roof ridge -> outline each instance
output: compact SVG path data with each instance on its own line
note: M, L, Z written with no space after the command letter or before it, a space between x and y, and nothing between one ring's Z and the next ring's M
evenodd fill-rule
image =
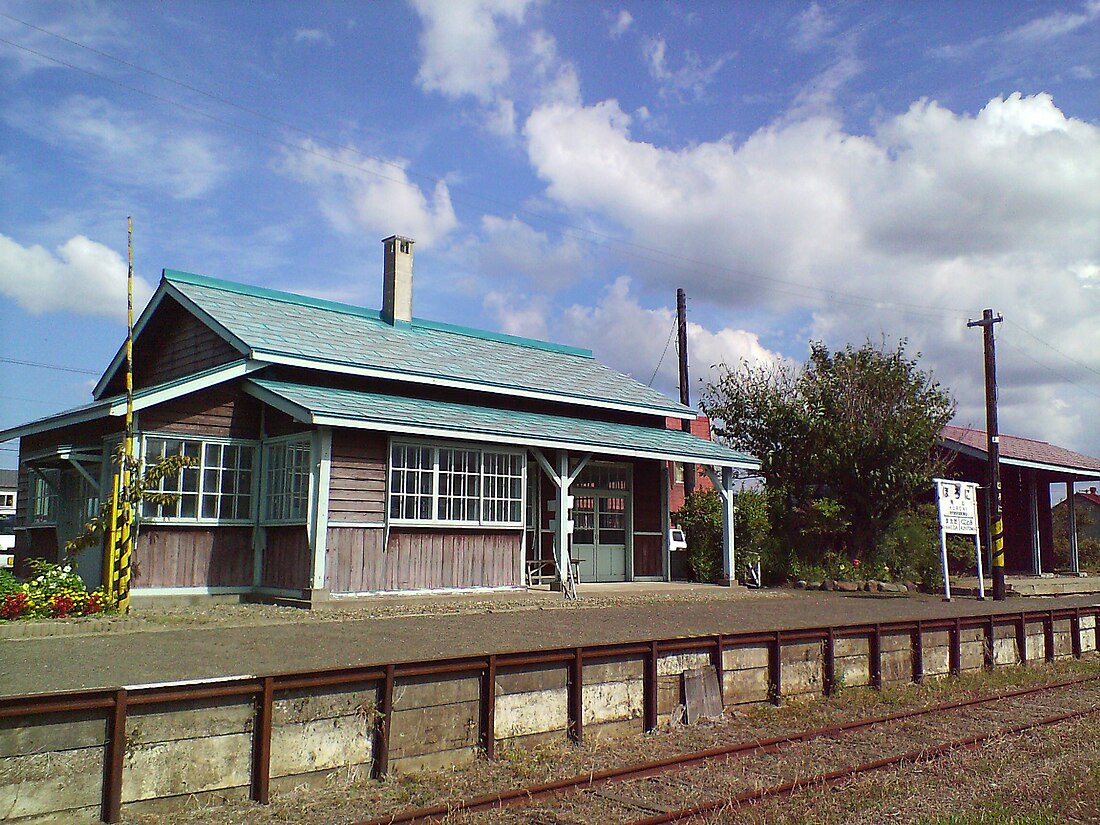
M388 325L379 311L340 302L216 278L208 276L168 269L163 269L162 278L169 282L178 282L300 306L304 306L351 315ZM414 317L408 326L412 328L450 333L481 340L488 340L528 348L593 359L592 350L536 339L479 329Z

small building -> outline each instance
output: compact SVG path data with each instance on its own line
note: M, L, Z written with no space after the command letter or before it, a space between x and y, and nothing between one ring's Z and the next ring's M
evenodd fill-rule
M1072 493L1075 484L1100 479L1100 460L1043 441L1001 434L999 445L1006 572L1036 575L1054 571L1054 543L1050 485L1065 485L1067 493ZM983 543L989 540L989 528L987 499L988 469L987 435L985 431L948 425L941 433L940 445L953 459L951 477L979 483L983 491L980 506L984 527ZM1079 573L1075 511L1071 506L1068 522L1070 551L1067 570Z
M0 521L15 517L18 483L18 470L6 469L0 469Z
M521 587L577 568L582 582L664 580L669 577L669 461L705 465L728 491L734 469L755 469L756 459L666 424L666 418L695 420L697 413L599 362L586 350L414 318L412 314L413 241L396 236L384 240L383 309L377 311L168 270L133 330L135 449L146 463L181 454L194 463L159 486L178 497L170 506L145 505L139 517L132 578L133 598L212 594L305 601L379 592ZM20 437L16 563L35 556L56 559L110 490L114 455L124 437L126 364L123 346L96 385L93 403L6 431L0 438ZM77 568L88 584L101 582L102 552L81 553ZM732 502L727 508L727 576L732 572Z

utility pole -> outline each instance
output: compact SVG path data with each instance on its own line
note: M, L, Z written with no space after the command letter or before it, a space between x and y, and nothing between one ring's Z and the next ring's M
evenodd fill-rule
M1006 590L1004 564L1003 531L999 458L998 406L994 330L994 325L1004 320L1000 314L994 316L992 309L985 309L981 320L968 321L967 327L982 327L984 336L984 358L987 428L988 484L988 500L990 529L991 567L993 587L993 599L997 601L1006 600Z
M687 341L686 296L684 289L677 288L677 315L679 374L679 385L680 403L690 407ZM689 496L694 492L695 484L696 468L694 464L684 463L683 467L685 496ZM687 419L681 419L681 429L686 432L691 433L691 421Z

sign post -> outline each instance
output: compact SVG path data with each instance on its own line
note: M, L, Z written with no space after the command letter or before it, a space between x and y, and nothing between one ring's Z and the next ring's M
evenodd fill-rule
M975 552L979 592L978 599L985 599L983 565L978 522L977 497L978 483L940 479L933 479L936 489L940 527L941 555L944 583L944 601L951 601L947 549L947 533L973 535L975 544Z

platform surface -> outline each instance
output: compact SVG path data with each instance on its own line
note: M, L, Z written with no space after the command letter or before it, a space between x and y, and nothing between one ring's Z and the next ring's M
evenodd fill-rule
M560 594L543 591L379 599L330 611L310 611L264 606L228 605L110 619L76 626L49 622L17 629L18 623L0 628L0 695L115 687L178 680L272 673L525 650L714 634L1039 610L1099 603L1097 595L1019 598L997 603L959 596L949 603L936 596L779 590L753 591L693 585L635 584L624 586L582 585L579 601L565 604Z

